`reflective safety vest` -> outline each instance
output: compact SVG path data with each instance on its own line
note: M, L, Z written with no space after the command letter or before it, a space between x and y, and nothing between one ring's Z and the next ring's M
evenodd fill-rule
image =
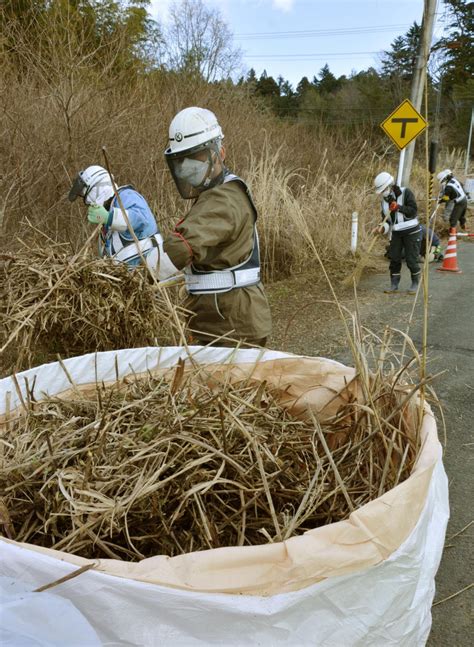
M467 198L466 194L461 184L457 179L453 178L451 178L447 183L445 189L449 186L453 187L456 191L458 193L458 197L454 198L454 201L456 204L460 202L465 198Z
M382 199L382 212L392 231L402 231L413 227L419 224L418 216L407 220L405 220L405 215L398 211L392 213L389 209L389 203L384 199ZM401 193L397 199L397 203L401 206L403 206L405 191L405 187L400 187Z
M151 236L139 240L139 250L134 240L121 235L126 232L109 229L107 231L103 228L100 235L99 242L99 253L100 257L107 256L118 262L125 262L130 264L134 264L141 259L141 255L146 258L152 249L158 248L160 243L162 244L163 240L161 234L157 233ZM133 185L124 185L117 189L118 194L123 189L134 189Z
M226 292L239 288L255 285L260 282L260 259L258 235L256 226L257 212L248 187L244 181L236 175L230 173L225 176L223 183L234 181L239 181L244 188L254 212L254 225L253 246L248 258L238 265L220 270L203 271L196 269L192 263L184 269L185 283L188 292L193 295L206 294L214 294Z
M139 251L134 241L124 241L119 232L113 231L111 236L110 255L112 259L118 262L126 262L130 263L133 261L140 260L142 256L146 257L153 248L159 248L163 241L161 234L157 233L152 236L139 240Z

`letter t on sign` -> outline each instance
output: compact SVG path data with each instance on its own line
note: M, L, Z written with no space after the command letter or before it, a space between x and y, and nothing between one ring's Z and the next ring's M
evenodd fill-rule
M418 118L412 118L407 117L403 118L392 118L392 123L400 123L402 124L400 136L403 140L406 136L406 128L408 123L416 123L418 122Z

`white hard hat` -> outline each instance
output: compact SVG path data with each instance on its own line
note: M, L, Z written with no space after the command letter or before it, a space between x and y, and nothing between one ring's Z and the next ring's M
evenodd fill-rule
M389 187L394 185L395 181L392 175L387 172L380 172L375 178L374 182L374 186L376 194L379 194Z
M207 143L216 139L223 139L223 134L220 126L214 113L209 110L197 107L190 107L180 111L173 119L169 128L169 146L165 152L166 156L184 152L184 151L193 152L200 149Z
M445 169L438 173L437 178L440 183L444 182L449 176L453 175L452 171L449 169Z
M93 165L88 167L84 170L78 173L69 192L68 199L72 202L78 197L82 197L85 203L90 205L95 204L102 205L115 194L114 192L110 176L106 169L98 165Z
M169 145L165 152L165 157L179 192L183 198L195 198L203 191L212 187L222 182L224 175L224 164L221 156L222 130L215 115L209 110L197 107L189 107L179 112L172 120L169 130Z

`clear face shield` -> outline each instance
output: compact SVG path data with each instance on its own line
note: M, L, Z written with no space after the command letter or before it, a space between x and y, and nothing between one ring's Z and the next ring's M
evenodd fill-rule
M104 175L91 183L85 180L83 172L78 173L71 187L68 197L69 201L72 202L81 197L86 205L98 204L103 205L105 201L109 199L114 193L112 185L108 175L104 170Z
M88 190L88 186L82 177L82 173L78 173L78 174L74 180L68 195L68 201L73 202L79 197L84 198Z
M174 154L170 154L166 155L166 159L176 186L181 196L186 199L197 198L201 192L214 186L222 181L224 170L224 165L220 153L221 143L218 141L208 143L205 147L195 151L190 150Z

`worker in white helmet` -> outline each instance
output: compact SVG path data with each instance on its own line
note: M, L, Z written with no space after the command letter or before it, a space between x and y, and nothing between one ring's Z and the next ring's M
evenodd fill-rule
M189 212L176 226L173 232L165 238L163 249L176 268L184 271L186 286L189 297L186 306L192 313L189 323L193 339L201 344L236 345L230 338L252 345L264 346L271 331L271 319L270 310L260 277L260 257L256 224L257 211L246 183L227 169L225 163L224 135L216 117L211 111L197 107L189 107L179 112L170 123L168 147L165 152L165 157L177 188L182 198L194 200ZM228 337L216 341L222 334Z
M444 220L449 221L450 227L456 227L458 222L461 229L466 230L467 196L463 186L454 176L453 172L449 168L438 173L437 178L440 184L439 202L445 205Z
M140 245L139 250L128 227L127 221L115 195L110 175L106 169L98 165L93 165L78 173L71 187L68 197L71 202L80 197L88 208L87 217L90 223L102 225L99 238L99 256L109 257L118 262L124 262L133 267L139 265L144 258L152 271L156 271L162 239L154 216L145 198L130 185L120 186L117 190L131 227Z
M390 173L384 171L378 174L374 181L375 192L381 196L381 208L383 223L375 229L379 232L390 235L390 245L388 254L390 261L390 268L391 285L384 292L390 294L394 294L398 292L401 275L402 258L404 253L406 262L411 274L411 284L408 290L408 294L416 294L420 278L419 255L421 239L421 232L417 214L417 204L413 193L408 187L399 187Z

